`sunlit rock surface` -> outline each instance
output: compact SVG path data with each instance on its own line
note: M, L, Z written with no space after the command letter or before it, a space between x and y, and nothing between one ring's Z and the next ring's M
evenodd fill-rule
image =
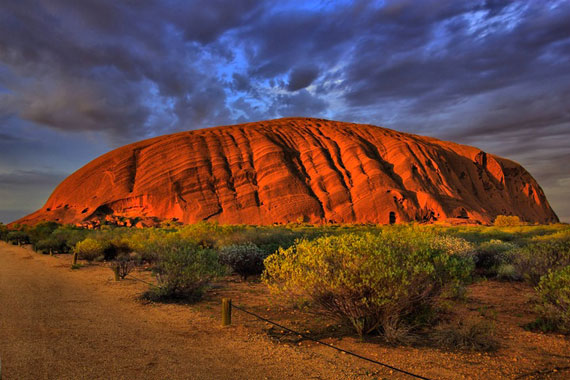
M265 224L295 222L328 223L380 223L418 221L462 220L490 224L497 215L518 215L523 221L544 223L558 221L541 188L529 173L517 163L482 151L476 148L373 126L306 118L282 119L184 132L159 137L124 146L94 160L65 179L55 190L43 208L17 222L36 223L43 220L71 223L139 218L175 219L186 224L204 220L235 224Z

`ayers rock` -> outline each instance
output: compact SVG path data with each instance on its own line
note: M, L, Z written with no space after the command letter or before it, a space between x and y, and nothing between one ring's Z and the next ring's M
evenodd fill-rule
M122 218L173 219L186 223L206 220L234 224L268 224L301 221L315 223L378 223L447 220L467 220L474 223L491 223L498 214L518 215L523 221L545 223L559 221L539 185L525 169L515 162L484 152L477 148L373 126L306 118L287 118L267 121L184 132L154 138L124 146L95 159L65 179L55 190L43 208L16 222L31 223L47 220L63 223L84 223L96 220L117 220Z

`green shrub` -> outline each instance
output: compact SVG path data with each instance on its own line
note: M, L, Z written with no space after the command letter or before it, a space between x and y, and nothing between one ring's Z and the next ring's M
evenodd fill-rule
M41 222L27 229L30 239L30 243L35 244L41 240L45 240L50 238L52 233L60 226L58 223L52 222Z
M164 230L152 228L146 228L148 229L137 230L128 236L124 237L125 242L132 250L135 254L136 260L140 263L147 263L151 264L156 262L159 259L158 254L168 242L170 236L178 236L176 233L170 232Z
M512 281L517 281L521 280L521 277L519 273L513 264L504 263L499 265L496 268L496 276L498 279Z
M494 223L495 226L519 226L522 224L519 217L518 216L514 216L498 215L495 220Z
M244 243L223 247L219 253L219 260L221 264L226 265L230 267L245 280L246 280L248 276L259 275L263 272L264 266L263 261L268 255L263 252L258 246L252 243Z
M62 226L52 232L51 237L59 241L63 244L61 253L67 253L73 250L73 249L77 243L87 238L90 231L83 229L75 227L69 226Z
M431 246L434 248L439 249L450 255L455 255L466 258L474 260L474 256L476 251L475 246L471 243L462 238L456 237L449 235L433 235Z
M505 242L501 240L493 239L492 240L481 243L477 248L475 257L476 267L478 269L484 274L488 276L496 276L498 272L498 268L503 265L510 264L512 260L512 255L508 252L517 248L517 246L510 242Z
M34 245L34 249L39 252L46 254L51 253L59 253L64 252L66 248L65 243L61 241L54 237L50 237L39 241Z
M118 238L120 239L114 239L108 242L108 244L103 252L103 256L105 261L110 261L115 259L120 256L123 256L127 255L133 251L129 244L127 240Z
M0 222L0 240L5 241L7 240L7 236L9 232L8 228L4 224Z
M570 239L552 239L548 240L542 240L533 242L522 248L516 251L516 253L513 264L522 277L534 285L538 284L542 276L546 275L549 271L554 270L570 265Z
M286 250L282 249L265 260L264 280L273 290L298 298L307 298L325 312L351 324L360 336L378 330L388 340L395 340L403 329L407 331L425 321L432 311L437 298L445 287L465 282L472 271L472 261L460 256L446 253L443 249L435 247L433 234L426 230L394 227L376 235L369 233L322 237L310 242L304 239Z
M207 248L214 248L217 240L222 236L236 227L234 226L225 226L217 223L201 222L182 227L179 231L179 235L183 240L195 242L201 246Z
M109 243L91 238L86 238L86 239L76 244L74 251L78 254L78 258L83 259L89 261L103 259L105 250L109 247Z
M22 231L12 231L7 233L7 241L15 245L29 244L30 242L30 238L28 234L26 232Z
M214 250L206 248L194 243L190 243L179 240L171 240L166 244L162 245L158 253L158 260L153 270L159 285L151 288L142 297L152 301L170 301L174 300L192 302L199 300L210 282L224 273L223 266L219 265L217 255Z
M237 226L236 228L221 235L216 239L215 246L220 249L229 245L238 245L250 243L254 244L267 255L274 253L279 248L287 248L294 244L294 240L308 234L298 231L294 231L288 228L280 226L274 226L270 227L264 226Z
M536 324L543 330L553 330L565 333L570 333L570 265L563 268L553 271L542 277L536 289L540 298L540 302L536 309L540 315L539 319Z

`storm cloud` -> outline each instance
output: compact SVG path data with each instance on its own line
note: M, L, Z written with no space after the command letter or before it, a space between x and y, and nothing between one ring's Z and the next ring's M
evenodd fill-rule
M539 180L559 217L570 222L569 190L570 176L567 163L570 127L570 3L566 1L474 1L424 0L275 2L248 0L135 1L87 0L23 0L3 3L0 13L0 147L0 171L15 173L36 173L46 169L35 163L51 147L50 172L69 172L108 150L126 143L175 131L287 116L307 116L369 123L469 144L520 162ZM47 190L53 183L36 183ZM25 209L15 200L12 209Z

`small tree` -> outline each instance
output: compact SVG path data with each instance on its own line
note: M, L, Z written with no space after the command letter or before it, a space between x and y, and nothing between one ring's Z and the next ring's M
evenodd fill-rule
M61 253L65 251L66 247L64 242L54 237L49 238L38 241L34 246L34 249L39 252L46 254L50 253Z
M52 232L56 230L59 226L59 224L54 222L41 222L28 229L27 231L30 237L30 242L34 245L41 240L50 239Z
M30 242L30 238L28 234L26 232L22 231L12 231L7 234L7 241L13 243L11 244L18 245L29 244Z

